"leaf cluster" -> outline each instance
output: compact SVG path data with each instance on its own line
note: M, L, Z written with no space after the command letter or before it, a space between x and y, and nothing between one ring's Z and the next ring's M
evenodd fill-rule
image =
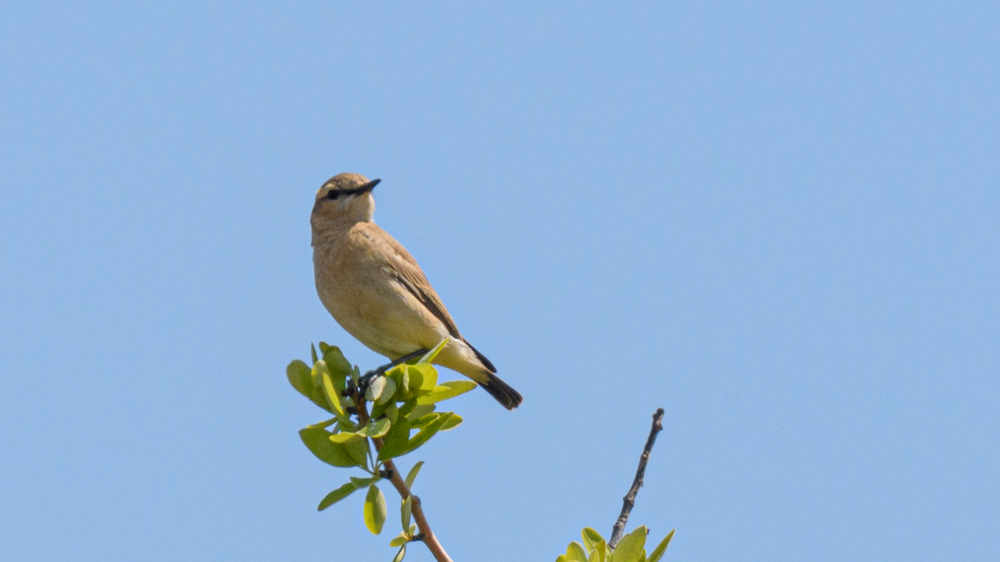
M588 527L582 530L582 536L583 544L574 541L569 544L565 553L558 556L555 562L659 562L674 535L674 530L670 531L651 553L647 554L645 550L645 543L649 531L645 526L641 526L622 537L617 546L612 549L597 531Z
M373 375L364 386L359 368L351 365L338 348L319 342L320 354L312 347L312 367L300 360L291 361L286 370L289 382L300 393L333 417L299 430L301 441L320 460L336 467L361 469L363 476L351 476L348 482L326 495L317 508L322 511L359 490L368 488L363 510L366 527L374 534L380 534L387 517L386 499L378 485L385 475L385 463L415 451L440 432L452 429L462 423L462 418L453 412L436 412L438 403L472 390L477 385L470 381L447 381L439 384L437 371L430 362L446 344L447 339L422 358ZM402 500L400 509L403 532L392 541L391 545L401 547L393 562L399 562L405 554L405 545L419 535L417 525L411 525L411 497ZM407 488L411 487L423 462L417 462L406 477ZM362 395L361 386L367 387Z

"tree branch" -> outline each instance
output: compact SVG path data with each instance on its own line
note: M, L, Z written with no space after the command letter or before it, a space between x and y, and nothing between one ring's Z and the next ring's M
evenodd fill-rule
M425 543L437 562L453 562L441 545L432 531L423 511L420 499L411 493L399 471L391 459L383 463L387 471L391 473L390 481L404 501L407 497L411 497L411 513L418 527L420 540ZM354 400L356 405L359 424L364 427L369 421L365 397L357 390L354 394ZM381 451L384 442L380 437L371 439L375 444L376 450ZM408 533L408 528L403 530Z
M624 503L619 517L614 526L608 545L613 549L621 539L631 510L634 506L636 496L643 483L644 474L647 462L652 450L658 432L662 430L662 419L665 411L661 407L654 412L652 426L640 459L638 469L632 485L628 493L623 499Z

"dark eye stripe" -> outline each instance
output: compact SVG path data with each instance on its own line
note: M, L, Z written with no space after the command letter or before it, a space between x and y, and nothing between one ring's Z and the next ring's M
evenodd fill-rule
M354 189L331 190L327 195L327 199L334 200L342 196L353 195L357 195L371 190L363 188L356 188Z

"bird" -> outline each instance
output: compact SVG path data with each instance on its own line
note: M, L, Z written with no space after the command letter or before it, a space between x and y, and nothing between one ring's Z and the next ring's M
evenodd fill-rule
M381 179L370 180L361 174L347 172L335 175L323 184L317 192L311 215L313 257L316 287L320 300L339 325L368 348L394 361L423 349L432 349L446 339L451 337L432 362L456 371L474 381L510 411L523 402L521 394L497 376L495 366L462 336L451 316L416 261L406 248L373 221L375 203L372 191Z

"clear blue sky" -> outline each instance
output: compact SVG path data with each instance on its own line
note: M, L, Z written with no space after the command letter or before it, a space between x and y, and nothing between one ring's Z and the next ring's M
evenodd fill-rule
M6 0L0 22L0 553L4 560L342 560L333 549L348 549L356 560L391 560L395 517L377 539L361 525L361 496L318 514L314 506L348 474L317 462L300 443L295 431L322 418L285 380L284 366L320 339L340 345L365 369L381 360L337 327L314 293L308 216L315 191L329 176L348 170L379 178L376 220L415 254L465 334L526 398L512 414L478 391L453 401L466 423L418 453L427 463L415 486L442 541L457 561L552 560L587 525L608 533L631 479L653 410L664 406L667 417L630 522L649 526L657 538L677 527L668 560L996 560L1000 554L1000 198L1000 4L993 2L541 2L82 3ZM417 547L408 560L432 559Z

